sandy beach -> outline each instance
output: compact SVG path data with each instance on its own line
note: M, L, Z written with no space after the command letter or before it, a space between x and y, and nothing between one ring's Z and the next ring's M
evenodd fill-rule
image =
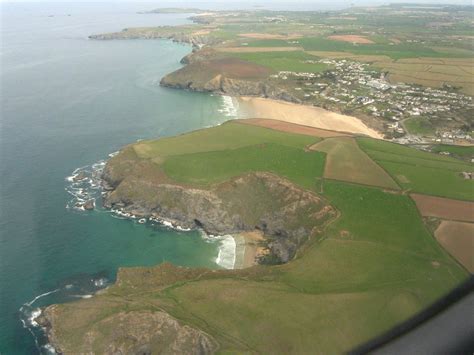
M262 98L246 97L240 97L238 100L240 114L246 118L263 118L279 120L301 125L335 131L364 135L379 139L384 137L375 130L366 126L359 118L336 113L320 108L312 106L297 104Z
M260 242L264 240L263 234L259 231L252 231L248 232L244 232L234 236L236 243L236 261L234 267L236 269L240 269L247 268L252 266L257 265L256 258L261 255L265 254L265 247L260 246Z

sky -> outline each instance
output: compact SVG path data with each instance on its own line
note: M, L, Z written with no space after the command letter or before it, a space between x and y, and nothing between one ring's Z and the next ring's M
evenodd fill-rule
M136 0L66 0L0 0L0 2L8 2L12 3L19 2L51 3L56 2L76 2L74 3L85 2L91 3L96 2L104 3L125 2L148 3L156 8L173 5L178 5L182 7L197 5L205 3L229 3L236 4L240 3L245 4L264 4L269 5L270 3L287 4L295 3L304 4L327 4L328 0L269 0L265 1L261 0L212 0L208 1L198 0L188 0L184 1L176 0L156 0L158 1ZM472 0L353 0L351 1L355 5L361 4L365 5L372 4L377 5L393 3L406 3L453 4L472 5ZM333 0L337 3L347 2L350 0Z

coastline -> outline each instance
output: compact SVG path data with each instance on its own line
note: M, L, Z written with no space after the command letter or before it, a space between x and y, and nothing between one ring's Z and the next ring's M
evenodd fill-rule
M261 118L278 120L305 126L323 129L325 130L341 132L364 135L378 139L383 139L383 135L373 129L368 127L358 118L329 111L319 107L293 103L280 100L270 99L258 97L240 96L236 98L239 105L239 113L242 119L249 118Z

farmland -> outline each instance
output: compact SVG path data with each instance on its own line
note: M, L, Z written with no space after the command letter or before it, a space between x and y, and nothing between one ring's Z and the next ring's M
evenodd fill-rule
M338 211L337 218L317 230L289 263L270 266L259 265L248 269L227 271L179 268L166 264L151 268L129 268L120 270L116 284L93 298L56 306L46 311L54 322L57 338L63 349L103 352L114 323L124 313L137 312L152 315L159 310L167 313L180 322L207 334L222 352L321 353L344 352L401 322L434 301L465 278L468 274L436 241L424 223L411 196L396 191L397 185L370 157L375 148L403 159L429 160L431 164L440 164L436 169L447 172L462 161L419 151L366 138L328 137L328 131L324 131L300 129L301 135L284 131L299 131L292 126L277 125L272 129L257 126L258 122L271 127L269 120L253 120L251 125L239 121L174 137L136 143L112 159L110 165L132 164L133 169L123 172L125 180L131 177L135 184L152 186L166 174L168 183L186 186L194 191L230 181L226 186L226 203L234 203L234 214L239 214L244 220L256 218L264 207L269 212L284 201L274 200L255 181L238 188L238 197L229 187L237 183L232 179L250 171L272 172L305 189ZM314 223L314 217L300 216L298 222L301 226ZM83 341L92 328L95 341L90 345ZM156 169L142 174L149 161ZM294 205L306 208L301 202ZM341 338L340 333L351 335Z
M358 7L325 13L315 11L303 12L294 11L280 12L262 10L250 11L221 11L201 12L192 18L194 25L141 28L128 28L121 32L92 36L97 39L167 38L193 44L194 52L186 58L187 66L166 76L160 83L164 86L225 94L233 96L259 96L316 106L357 117L370 127L401 143L428 143L461 144L472 143L474 104L473 62L474 50L470 36L472 32L472 8L437 5L428 13L422 7L392 4L378 7Z
M358 146L356 142L353 138L334 138L327 139L310 147L311 150L324 152L327 154L324 175L325 178L352 182L366 185L377 186L398 190L399 186L395 182L389 175L368 157ZM363 165L364 169L360 169Z
M425 152L417 151L404 146L386 142L371 140L362 138L357 141L361 147L367 154L384 168L403 188L411 191L425 194L451 198L468 200L472 199L474 188L474 180L462 178L462 171L472 171L472 164L464 163L460 161L449 157L445 157Z

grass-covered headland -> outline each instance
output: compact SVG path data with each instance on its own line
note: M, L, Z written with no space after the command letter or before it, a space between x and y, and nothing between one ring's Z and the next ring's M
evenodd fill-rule
M110 186L109 198L112 203L155 211L185 210L188 206L172 205L184 202L176 194L168 196L159 188L166 185L183 195L191 191L199 198L207 194L209 203L202 210L213 209L213 198L219 199L222 210L240 221L243 229L255 226L271 238L290 238L298 233L284 235L284 229L310 231L289 261L275 265L258 265L244 270L214 270L181 268L166 264L150 268L128 268L119 270L117 283L92 299L48 307L43 320L50 328L50 340L65 353L105 353L109 351L167 351L179 349L180 353L220 353L323 354L344 352L402 322L434 301L468 276L467 271L437 243L410 196L409 191L473 201L474 180L466 180L458 173L473 166L459 160L366 138L323 138L262 128L235 122L175 137L142 142L126 147L108 163L106 180ZM205 229L210 217L199 222ZM443 180L437 183L431 174L436 174ZM352 153L359 164L350 164ZM183 334L181 343L173 334Z

